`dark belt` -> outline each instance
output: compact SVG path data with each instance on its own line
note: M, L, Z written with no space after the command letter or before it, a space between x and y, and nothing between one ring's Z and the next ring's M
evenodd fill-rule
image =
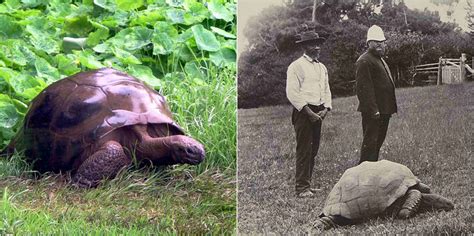
M318 112L324 110L325 108L323 104L319 105L314 105L308 104L309 108L314 112Z

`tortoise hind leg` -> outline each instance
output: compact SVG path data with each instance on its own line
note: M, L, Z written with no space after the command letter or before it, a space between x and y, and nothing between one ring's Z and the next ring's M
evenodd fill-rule
M415 189L411 189L407 191L405 201L404 201L400 211L398 212L398 216L399 218L406 219L412 216L417 211L421 201L422 195L420 191Z
M129 165L131 161L125 154L122 147L118 142L112 141L108 141L97 151L93 154L81 164L77 171L73 176L72 181L80 187L90 188L91 187L95 187L99 184L101 180L109 178L113 178L122 168Z

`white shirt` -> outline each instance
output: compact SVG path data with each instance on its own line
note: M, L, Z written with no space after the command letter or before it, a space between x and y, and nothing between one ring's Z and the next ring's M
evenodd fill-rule
M314 61L312 58L305 54L290 64L287 71L287 78L286 91L287 97L293 106L299 111L307 104L316 105L323 105L328 108L332 109L331 91L329 85L327 68L322 63Z

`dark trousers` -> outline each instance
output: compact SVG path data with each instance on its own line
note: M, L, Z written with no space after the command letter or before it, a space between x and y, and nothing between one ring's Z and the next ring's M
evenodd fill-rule
M365 161L377 161L379 157L379 152L382 145L385 139L391 115L387 114L381 114L379 119L375 119L370 115L362 113L363 142L362 143L360 159L359 164Z
M296 183L296 192L299 193L309 188L310 188L311 180L313 172L313 168L315 163L315 157L317 154L319 149L322 121L312 122L310 121L309 116L304 110L299 111L294 108L292 116L292 121L296 134L296 173L295 177ZM318 106L308 105L315 112L319 112L325 108L322 106Z

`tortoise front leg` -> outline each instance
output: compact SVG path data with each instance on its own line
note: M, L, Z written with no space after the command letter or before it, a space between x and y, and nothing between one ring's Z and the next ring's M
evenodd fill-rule
M99 184L101 180L109 178L113 178L122 168L128 166L131 162L130 158L126 156L121 145L117 142L113 141L108 141L97 151L82 163L75 174L74 174L72 179L74 183L80 187L90 188L91 187L95 187Z
M184 135L176 135L153 138L146 131L146 126L137 126L133 127L139 135L140 142L138 146L138 150L143 156L143 158L151 160L155 164L167 165L178 164L189 164L196 165L203 161L205 157L205 153L203 145L194 139Z

